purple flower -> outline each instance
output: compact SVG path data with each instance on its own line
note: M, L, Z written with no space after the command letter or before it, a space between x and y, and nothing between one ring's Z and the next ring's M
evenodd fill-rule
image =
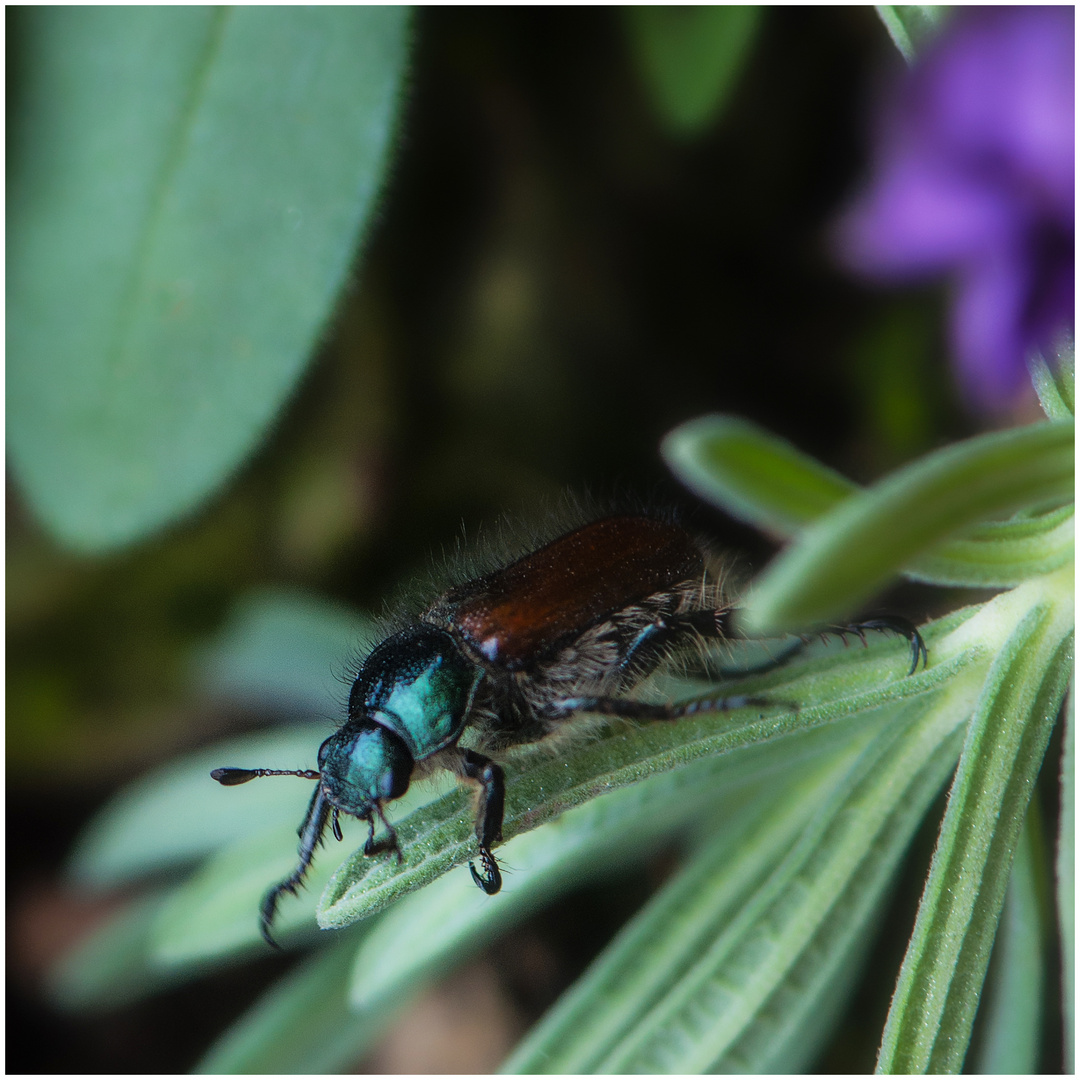
M1063 330L1072 328L1074 315L1074 19L1072 7L961 8L890 99L880 127L870 188L840 223L840 256L851 266L883 282L911 281L949 272L955 287L950 329L951 345L964 395L978 408L998 411L1011 403L1026 377L1025 357L1030 348L1047 348Z

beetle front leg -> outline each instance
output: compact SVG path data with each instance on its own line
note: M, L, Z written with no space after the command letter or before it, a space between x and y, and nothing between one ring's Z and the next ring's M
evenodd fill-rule
M271 931L280 898L285 893L295 896L311 863L314 852L320 842L332 808L320 786L315 788L307 813L300 827L299 864L292 874L266 893L260 906L260 930L265 941L275 948L280 948L272 935Z
M371 856L388 851L394 852L400 865L405 861L400 848L396 831L386 817L380 805L376 802L373 814L368 815L369 835L364 845L363 852L365 856ZM376 841L374 834L374 814L378 816L387 831L387 835Z
M464 777L481 784L481 797L475 828L480 850L480 859L483 873L478 873L473 863L469 865L473 879L489 896L500 892L502 880L498 864L491 850L491 845L501 840L505 798L505 780L502 768L490 759L470 749L462 749L461 754L461 766Z

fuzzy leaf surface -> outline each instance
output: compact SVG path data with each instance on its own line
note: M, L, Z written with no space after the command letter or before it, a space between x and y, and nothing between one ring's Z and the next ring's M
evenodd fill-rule
M27 13L25 77L11 143L8 214L8 461L38 517L62 543L84 552L100 552L139 540L196 508L229 477L262 439L305 368L354 257L386 166L407 52L408 9L396 7L40 7Z
M779 539L790 539L862 489L771 433L739 417L713 415L688 422L671 432L662 443L665 459L676 475L702 498ZM926 554L905 563L902 571L908 578L934 584L974 587L1010 587L1037 574L1047 573L1072 560L1075 516L1068 505L1042 514L1019 516L1009 521L978 523L956 538L935 545Z
M1002 616L999 625L1012 630L992 653L994 661L968 733L909 947L903 964L884 1033L877 1069L887 1072L959 1071L963 1064L1016 845L1036 775L1064 693L1072 663L1072 568L1022 586L986 605L989 612Z
M901 567L967 527L1022 511L1043 509L1072 501L1074 478L1073 422L1057 420L971 438L925 456L845 501L805 530L764 572L748 602L743 622L748 632L767 633L842 620L847 613L858 608L889 580Z
M1044 1002L1045 965L1048 928L1046 924L1040 837L1037 815L1029 811L1028 819L1019 839L980 1009L978 1024L982 1028L983 1038L977 1058L975 1071L981 1074L1033 1074L1038 1071L1038 1052Z

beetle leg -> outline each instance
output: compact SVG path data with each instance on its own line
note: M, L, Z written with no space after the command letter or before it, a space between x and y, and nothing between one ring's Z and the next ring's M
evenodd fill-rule
M405 862L400 848L396 831L386 817L380 804L375 803L374 810L387 831L387 835L376 841L374 834L374 816L368 815L369 835L363 849L363 852L367 857L391 850L396 854L399 864Z
M501 888L502 880L497 861L491 851L491 844L501 840L505 798L505 783L503 769L492 760L470 749L461 749L461 767L465 777L481 784L481 796L475 829L479 845L482 874L477 872L474 864L470 861L470 871L475 883L489 895L495 895Z
M339 815L339 808L335 806L332 810L331 815L331 826L334 837L340 843L343 839L343 835L340 824Z
M630 647L621 667L645 665L669 643L686 633L693 632L702 637L729 638L735 637L731 621L736 609L726 608L715 610L706 610L663 616L642 631ZM911 652L910 675L917 670L921 659L924 669L928 662L928 652L923 638L913 623L900 616L885 616L847 624L829 626L815 632L824 642L829 635L838 636L846 643L846 634L855 634L866 645L865 633L870 630L896 634L907 639ZM751 667L715 672L721 678L763 674L781 666L802 651L811 640L808 635L777 655Z
M828 626L815 632L825 642L829 635L838 636L847 644L846 634L855 634L866 645L866 632L872 630L884 633L891 633L905 638L909 643L911 664L908 674L914 674L921 660L924 669L928 662L928 650L919 630L910 620L900 616L884 616L848 624ZM722 673L734 676L763 673L779 667L804 649L811 641L811 636L803 636L801 640L780 655L752 668Z
M299 864L292 874L266 893L260 907L260 927L263 938L274 948L280 948L271 935L271 928L282 893L296 894L310 864L315 850L320 842L331 811L331 805L320 787L317 787L309 804L308 810L300 829Z
M732 608L702 610L677 614L662 614L639 632L636 638L629 646L620 665L621 670L649 670L658 663L666 647L673 641L691 632L704 637L725 638L731 636L730 619Z

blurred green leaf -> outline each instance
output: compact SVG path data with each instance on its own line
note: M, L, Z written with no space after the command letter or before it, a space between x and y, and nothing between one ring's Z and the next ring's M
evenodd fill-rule
M681 425L666 436L660 450L669 467L693 492L736 517L778 538L789 538L859 490L857 485L803 453L783 439L738 416L711 415Z
M330 732L313 724L231 740L205 749L147 775L117 794L82 833L71 859L71 872L78 882L99 888L111 887L199 857L278 825L296 827L311 796L311 784L296 778L283 777L226 789L209 777L213 767L254 764L261 767L291 769L313 767L318 744Z
M151 930L162 909L166 893L156 891L122 905L118 912L65 956L49 974L47 986L50 998L63 1008L82 1011L108 1010L133 1002L182 978L184 974L158 968L149 961Z
M1033 801L1018 842L985 989L980 1002L979 1024L983 1033L974 1071L981 1074L1033 1074L1037 1072L1046 977L1046 945L1048 936L1042 878L1044 874L1037 809Z
M763 13L761 6L706 5L698 6L636 6L623 8L631 51L655 111L670 133L682 137L694 137L719 118L749 57Z
M185 966L243 951L254 952L270 951L259 934L259 905L268 888L288 876L297 864L295 824L270 830L226 847L207 860L192 877L171 892L153 927L150 942L153 961L163 966ZM315 929L313 916L317 899L335 864L331 858L316 859L296 899L282 906L275 924L275 938L284 946L311 943ZM350 848L364 843L365 827L348 818L341 825Z
M993 654L994 660L968 733L909 948L902 968L883 1037L878 1066L883 1072L961 1071L1011 866L1012 858L1032 789L1072 667L1072 568L1032 581L986 605L1015 629Z
M715 415L687 422L668 434L662 445L663 456L676 475L702 498L778 538L793 538L861 488L776 436L741 418ZM947 540L906 564L903 573L913 579L930 583L974 587L1009 587L1037 574L1048 573L1072 560L1074 548L1074 512L1070 505L1041 514L1018 516L1010 521L979 523L954 540Z
M138 540L197 507L230 476L262 438L302 373L352 261L384 173L406 58L409 13L401 7L53 7L28 11L18 127L11 131L8 218L8 430L10 463L31 504L57 538L82 551L101 551Z
M400 1005L400 1000L387 998L359 1016L347 1007L347 981L359 932L354 931L338 936L331 945L319 951L277 983L216 1041L193 1071L206 1074L318 1074L343 1071L369 1045L384 1033L388 1014Z
M937 5L875 5L878 14L898 49L909 64L914 63L922 46L937 33L948 12L947 6Z
M1075 517L1073 504L1030 516L1021 513L1006 522L988 522L974 527L958 538L941 544L906 566L903 572L909 579L932 584L990 588L1011 587L1035 576L1049 573L1073 561L1075 544Z
M249 592L240 598L223 629L211 641L196 651L192 661L192 681L199 690L214 696L231 698L268 711L308 714L322 718L343 718L348 688L344 676L373 634L374 622L345 608L298 590L270 589Z
M896 471L863 492L848 498L808 528L775 560L759 580L745 610L744 627L760 634L800 628L844 618L882 587L899 568L955 534L984 520L1003 517L1022 509L1034 510L1069 501L1073 498L1073 421L1045 422L977 437L941 449Z

